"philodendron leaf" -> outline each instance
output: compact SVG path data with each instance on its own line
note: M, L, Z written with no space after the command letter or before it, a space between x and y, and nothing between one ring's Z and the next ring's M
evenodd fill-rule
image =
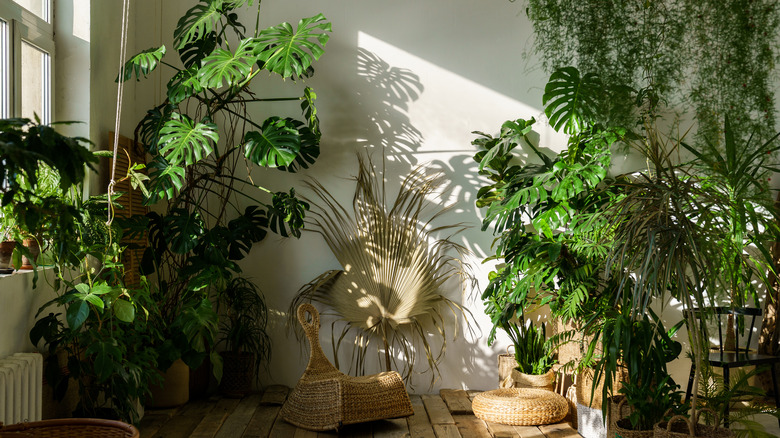
M118 75L114 82L124 81L130 80L135 75L137 82L143 76L144 78L158 66L159 62L166 53L166 48L163 44L161 47L148 49L141 52L131 58L124 64L123 69Z
M225 85L230 86L237 85L247 79L251 71L252 65L256 62L257 57L254 53L256 42L252 39L246 39L241 41L234 54L227 50L218 48L203 60L203 64L198 71L198 76L202 87L215 89L220 88Z
M294 31L290 24L285 22L273 27L261 31L257 39L258 44L258 59L264 63L264 68L285 78L304 75L313 62L318 59L324 52L324 46L329 39L329 33L331 29L331 25L321 13L313 17L301 19L298 24L298 29Z
M171 249L174 253L185 254L194 249L197 244L199 238L203 233L203 223L197 212L191 212L182 208L176 208L171 211L169 215L164 218L165 224L165 233Z
M183 186L185 177L185 171L182 167L169 164L162 157L158 157L150 163L148 167L151 175L151 186L149 189L149 195L145 201L146 205L151 205L164 198L171 199L175 196L176 192Z
M177 105L189 97L201 92L202 90L201 84L198 75L198 68L194 66L184 70L182 70L172 77L167 86L167 96L171 105Z
M115 316L120 320L129 323L134 321L135 315L135 307L131 302L124 299L117 299L113 304L112 308Z
M300 141L300 149L294 161L289 166L279 166L277 169L292 173L296 172L301 168L306 169L316 161L320 153L320 136L314 133L308 126L301 122L296 120L291 120L292 124L297 128Z
M216 25L222 17L223 0L203 0L202 2L194 6L185 13L180 19L174 32L174 38L175 46L177 50L183 49L186 45L200 38L206 37L216 30Z
M71 330L78 330L86 320L89 314L89 304L85 301L80 299L69 304L66 313L66 320Z
M193 67L198 68L204 58L213 52L217 45L221 43L222 39L217 36L216 32L213 31L204 37L199 37L184 45L182 48L178 49L179 56L186 70Z
M296 198L294 189L291 188L289 194L284 192L278 192L273 195L272 206L268 209L269 223L271 230L285 237L292 235L299 238L304 224L305 213L309 208L309 204Z
M554 71L545 87L543 98L546 114L551 125L559 132L563 127L565 133L573 135L582 131L587 123L594 121L599 112L598 97L603 92L599 79L595 74L589 73L581 77L579 71L573 67L564 67Z
M212 152L211 142L216 144L219 139L217 126L213 123L195 123L189 116L173 113L170 118L160 130L161 136L159 140L160 152L171 165L178 165L185 164L189 166L200 160Z
M295 160L301 148L301 140L294 119L284 119L274 116L265 120L260 131L250 131L245 134L244 141L245 156L255 164L266 167L288 166Z

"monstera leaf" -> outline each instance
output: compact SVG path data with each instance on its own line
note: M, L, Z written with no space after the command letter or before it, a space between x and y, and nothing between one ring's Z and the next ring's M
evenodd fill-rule
M174 36L175 46L177 50L181 50L188 44L211 33L216 30L216 25L223 16L223 0L204 0L187 11L180 19L174 32Z
M301 169L308 169L316 160L319 156L320 152L320 138L319 133L315 133L306 125L302 122L292 119L288 119L291 124L298 130L300 141L300 149L294 161L290 165L277 167L278 170L294 173Z
M269 223L271 230L285 237L292 235L296 237L300 237L300 230L303 226L306 211L309 210L309 204L296 198L294 189L291 188L289 193L281 192L274 193L272 203L272 207L268 209Z
M563 127L565 133L573 135L582 131L587 123L595 120L599 112L598 95L603 92L598 77L594 74L590 73L581 77L579 71L573 67L564 67L555 71L551 76L545 88L543 99L546 114L552 126L559 132Z
M253 244L264 239L267 233L268 220L265 211L257 206L250 206L245 209L245 213L227 223L230 234L229 257L232 260L239 260L245 257Z
M140 80L142 75L144 78L158 66L159 62L166 52L166 48L163 44L161 47L148 49L141 52L129 59L124 65L123 72L120 72L115 81L119 82L121 76L121 81L126 81L135 76L136 80Z
M204 232L202 219L197 212L191 212L182 208L174 208L164 219L165 233L171 249L174 253L185 254L194 249L198 242L198 239Z
M260 131L250 131L245 134L244 143L246 158L258 165L268 167L288 166L295 160L301 148L301 139L294 120L287 118L283 119L275 116L265 120Z
M145 201L146 205L151 205L164 198L171 199L175 196L176 192L180 190L184 184L185 180L185 171L182 167L169 164L161 157L156 157L148 166L150 173L152 183L149 189L150 196Z
M252 66L257 59L254 53L256 42L252 39L244 39L239 45L234 53L224 49L217 49L203 60L203 64L199 71L198 75L202 86L208 88L220 88L225 84L232 86L244 81L249 76Z
M301 99L301 108L307 122L309 129L319 138L320 134L319 121L317 114L317 109L314 103L317 97L316 93L309 87L306 87L304 91L304 95Z
M212 152L211 142L216 144L219 139L217 126L212 123L196 123L188 116L177 113L172 113L171 118L160 130L161 136L159 140L160 152L170 164L175 165L185 164L189 166L200 160Z
M146 115L141 121L138 126L139 132L139 139L143 144L149 153L153 154L157 154L158 150L159 137L159 133L163 126L170 118L173 108L171 105L163 105L149 110Z
M304 75L314 60L318 59L324 52L324 46L330 38L328 34L331 30L331 25L321 13L313 17L301 19L298 24L298 28L295 32L291 25L286 22L274 27L263 30L257 39L259 52L258 57L260 61L264 62L264 68L285 78Z
M178 50L179 56L185 68L188 69L194 66L196 68L200 66L203 59L214 51L218 44L221 44L222 39L213 31L203 37L198 36Z
M185 70L182 70L172 77L167 86L167 96L171 105L176 105L188 98L202 91L201 83L198 74L199 71L197 67L193 66Z

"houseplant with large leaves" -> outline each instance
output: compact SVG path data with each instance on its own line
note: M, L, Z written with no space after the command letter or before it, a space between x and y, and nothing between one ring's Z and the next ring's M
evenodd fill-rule
M241 21L243 12L255 7L259 19L261 2L250 0L203 0L188 10L179 20L173 34L174 61L163 60L169 50L164 46L146 50L130 58L120 75L120 80L141 79L163 64L170 73L165 101L151 109L136 128L137 137L150 154L147 203L162 205L144 218L135 218L129 226L136 233L146 233L149 244L142 262L143 273L157 272L152 295L160 307L159 327L166 335L160 347L162 369L179 357L194 368L201 362L215 342L218 330L217 318L208 295L212 284L219 290L241 269L236 262L246 256L253 244L263 239L269 229L283 236L299 236L308 205L295 197L295 191L275 192L255 184L250 174L242 177L242 168L262 167L294 172L309 167L319 155L320 132L314 91L305 87L297 97L258 96L252 86L257 80L302 80L314 74L312 64L320 57L329 38L330 25L321 14L300 20L296 27L287 23L248 31ZM252 108L258 102L300 103L302 119L265 114ZM211 352L215 375L220 375L219 356Z

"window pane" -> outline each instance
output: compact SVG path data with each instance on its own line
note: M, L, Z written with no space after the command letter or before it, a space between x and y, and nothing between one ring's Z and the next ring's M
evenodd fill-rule
M22 117L33 119L36 113L43 124L51 123L50 113L51 92L50 73L50 56L36 47L22 40L21 59L21 113Z
M13 1L26 9L39 17L45 21L50 22L49 15L49 6L50 0L13 0Z
M10 115L10 94L9 90L10 82L10 41L9 26L6 21L0 20L0 118L8 118Z

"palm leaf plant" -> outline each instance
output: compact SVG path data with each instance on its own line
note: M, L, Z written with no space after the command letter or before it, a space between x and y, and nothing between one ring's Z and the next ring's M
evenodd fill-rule
M149 243L140 266L144 274L157 273L153 291L163 317L157 322L165 337L159 341L163 369L179 357L195 368L209 352L218 334L217 315L209 298L209 289L223 290L232 277L242 272L237 262L245 257L254 244L264 239L269 229L283 236L299 236L308 204L297 199L294 190L274 192L253 182L252 169L259 167L293 172L310 167L319 155L320 132L314 91L306 86L299 96L258 96L254 90L255 82L277 78L297 82L313 75L313 64L323 53L332 27L321 14L299 20L297 27L285 22L265 29L257 27L249 32L241 22L242 12L256 6L256 20L260 22L261 2L241 0L201 0L180 18L173 33L176 60L168 61L166 46L148 49L129 59L117 79L122 80L141 79L162 66L171 70L164 101L147 112L136 128L136 138L144 145L150 157L146 204L161 204L152 212L125 225L132 230L131 237L145 235ZM300 103L302 119L261 113L257 105L264 102ZM211 349L215 375L220 373L220 357Z
M432 225L445 212L443 208L429 215L427 211L431 206L428 200L443 182L435 176L426 176L422 167L413 170L403 181L395 201L389 205L384 204L387 197L385 186L369 160L359 157L359 167L351 214L320 183L312 182L310 187L318 199L310 201L315 207L311 215L312 230L321 235L343 268L328 271L301 288L291 306L290 316L301 301L314 301L322 304L345 325L333 346L338 367L338 351L344 339L355 340L352 355L357 372L365 373L365 359L372 343L379 355L384 354L385 370L398 369L407 381L414 371L420 355L424 357L432 374L431 385L438 373L438 363L446 348L447 309L467 322L468 311L444 295L450 280L460 280L466 273L460 259L466 250L450 237L460 231L460 225ZM441 346L436 347L429 339L432 332ZM439 239L433 236L450 231L452 235Z

